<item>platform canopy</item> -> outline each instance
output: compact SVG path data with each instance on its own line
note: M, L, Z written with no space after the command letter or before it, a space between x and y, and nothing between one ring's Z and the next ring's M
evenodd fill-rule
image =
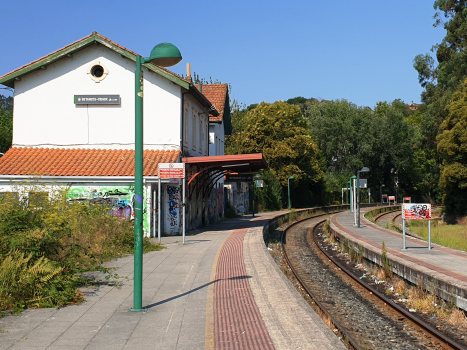
M199 157L190 157L182 158L182 162L188 165L187 188L189 193L188 196L191 197L195 189L202 190L204 195L208 196L216 182L222 177L231 173L248 173L257 172L268 167L267 163L264 158L262 153L257 153L253 154L231 155Z

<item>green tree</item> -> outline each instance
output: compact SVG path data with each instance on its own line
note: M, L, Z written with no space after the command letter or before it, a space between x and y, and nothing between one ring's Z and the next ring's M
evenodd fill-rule
M365 166L370 168L369 178L369 186L373 188L373 193L379 193L379 186L384 183L393 194L395 182L397 176L402 191L412 189L414 180L413 148L415 135L414 129L405 121L404 114L405 103L397 100L392 103L382 102L378 103L374 111L367 107L359 107L345 100L322 101L311 106L307 111L307 115L310 121L311 134L317 141L326 162L326 193L327 203L334 202L341 197L341 187L346 184L350 176L355 175L358 170Z
M444 192L444 202L447 214L460 215L467 215L467 80L463 84L463 89L453 94L452 102L447 106L448 116L443 122L441 126L442 132L438 137L438 151L442 159L441 178L440 182Z
M279 182L283 189L287 187L287 180L290 176L294 176L293 186L302 188L303 202L294 201L295 207L299 203L308 203L313 196L309 189L319 183L323 177L323 173L319 159L320 153L316 144L309 134L307 120L303 117L299 107L279 101L272 104L263 102L255 108L248 111L243 116L242 126L237 128L228 139L226 154L262 153L269 165L269 170L275 179ZM282 206L286 207L286 196L282 192Z
M0 153L4 153L11 147L12 143L13 117L13 97L6 97L0 94Z
M433 5L436 11L434 26L441 26L446 30L446 34L441 43L433 46L431 50L434 54L434 58L431 54L417 55L414 60L414 67L417 71L420 84L424 89L421 96L425 104L421 112L422 119L419 127L421 138L421 151L417 155L417 163L420 169L425 169L424 178L421 184L425 191L438 199L442 190L446 190L443 180L439 182L440 176L439 166L444 162L442 158L445 154L438 154L437 136L444 130L440 127L448 115L448 111L446 107L450 104L453 94L462 88L462 83L467 77L467 62L465 58L467 45L467 0L436 0ZM442 189L438 186L443 182Z

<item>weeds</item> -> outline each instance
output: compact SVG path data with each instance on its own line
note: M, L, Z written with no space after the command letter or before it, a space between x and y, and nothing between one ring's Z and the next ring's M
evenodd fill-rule
M85 204L77 201L71 202L67 200L67 189L56 186L52 190L36 184L25 184L17 187L17 192L4 195L0 200L0 310L20 310L27 308L60 306L79 302L83 299L76 289L84 281L78 274L84 271L96 269L104 262L133 252L134 239L133 222L109 215L109 207L99 204ZM161 245L152 245L146 237L142 246L145 252L162 249ZM50 190L51 196L37 195ZM28 192L30 197L23 194Z
M387 255L387 251L386 246L384 240L382 243L382 264L386 278L391 278L392 276L392 264L388 258Z

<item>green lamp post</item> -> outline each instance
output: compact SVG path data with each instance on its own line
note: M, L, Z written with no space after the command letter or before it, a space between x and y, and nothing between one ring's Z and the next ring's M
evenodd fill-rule
M174 65L181 61L182 57L178 48L172 44L168 43L163 43L154 47L149 57L136 56L135 85L135 191L134 214L135 218L134 225L134 301L132 311L145 311L142 306L142 284L143 262L143 83L142 64L149 63L164 67L169 67Z
M293 177L295 176L290 176L288 179L288 209L291 210L291 204L290 189L290 180L295 178Z

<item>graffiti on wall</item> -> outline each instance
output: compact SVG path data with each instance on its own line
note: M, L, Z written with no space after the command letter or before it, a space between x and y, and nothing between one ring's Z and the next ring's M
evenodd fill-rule
M134 186L122 186L120 187L74 187L69 190L68 195L69 200L86 201L98 204L105 204L111 207L109 214L113 216L120 217L123 219L134 219Z
M182 224L180 207L181 199L181 189L179 186L175 186L167 185L167 218L166 222L168 227L168 234L172 234L171 235L180 233L180 229Z

